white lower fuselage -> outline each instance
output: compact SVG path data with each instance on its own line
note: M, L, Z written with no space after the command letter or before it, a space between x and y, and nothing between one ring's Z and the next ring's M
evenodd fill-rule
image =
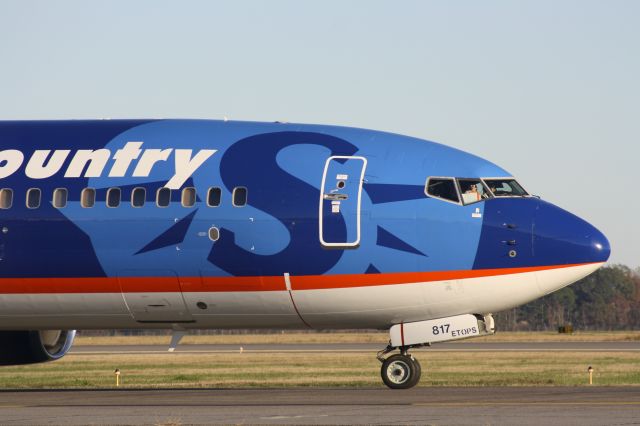
M200 291L128 293L38 293L4 294L0 296L0 329L50 329L154 328L277 328L300 329L304 328L331 329L360 328L387 329L394 324L440 318L462 314L477 314L494 313L520 305L566 286L588 275L600 267L602 263L540 268L535 270L457 279L377 285L354 285L346 275L344 283L332 276L332 288L297 289L295 277L282 277L282 289L265 291L209 291L199 286Z

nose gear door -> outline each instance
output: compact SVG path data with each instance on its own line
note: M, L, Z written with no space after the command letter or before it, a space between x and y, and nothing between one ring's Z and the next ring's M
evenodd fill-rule
M361 203L362 185L367 162L366 158L358 156L332 156L327 159L322 180L319 211L319 234L321 244L326 247L345 248L357 248L360 242Z

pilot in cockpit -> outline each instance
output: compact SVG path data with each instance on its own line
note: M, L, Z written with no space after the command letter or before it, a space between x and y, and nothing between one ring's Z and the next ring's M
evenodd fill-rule
M477 184L471 184L467 190L466 189L465 194L470 194L472 195L464 198L468 198L467 199L475 197L476 198L474 199L479 201L481 199L481 195L478 191Z

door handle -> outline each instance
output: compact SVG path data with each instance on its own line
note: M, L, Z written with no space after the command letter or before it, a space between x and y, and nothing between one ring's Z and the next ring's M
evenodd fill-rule
M324 197L322 197L326 200L339 201L346 200L348 199L348 195L346 194L335 193L331 193L329 194L324 194Z

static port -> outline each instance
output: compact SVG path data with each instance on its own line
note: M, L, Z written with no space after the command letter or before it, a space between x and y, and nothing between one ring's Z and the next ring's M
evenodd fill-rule
M196 306L200 309L204 310L208 308L207 304L201 301L199 302L197 302Z

